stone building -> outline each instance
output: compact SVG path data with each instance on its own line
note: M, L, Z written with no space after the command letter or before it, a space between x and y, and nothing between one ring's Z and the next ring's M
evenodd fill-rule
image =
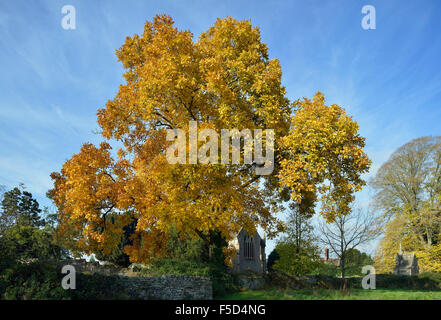
M394 274L397 275L417 275L419 272L418 262L415 253L403 253L401 252L397 254L396 259L396 264L394 270Z
M257 231L253 236L250 236L243 228L238 234L235 239L230 242L230 245L233 245L236 249L237 254L233 261L232 272L241 273L249 271L256 273L266 273L266 255L265 253L266 239L262 239Z
M322 261L329 264L334 264L336 266L340 266L340 259L338 258L330 258L329 253L329 248L327 247L325 247L324 254L324 258L322 258Z

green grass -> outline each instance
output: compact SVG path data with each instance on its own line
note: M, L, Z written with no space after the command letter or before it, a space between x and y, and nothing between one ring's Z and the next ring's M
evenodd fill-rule
M348 290L344 296L341 290L322 289L282 290L273 289L271 290L249 290L241 292L233 293L217 298L223 300L441 300L441 291L406 290L400 289L384 289L368 290L358 289Z

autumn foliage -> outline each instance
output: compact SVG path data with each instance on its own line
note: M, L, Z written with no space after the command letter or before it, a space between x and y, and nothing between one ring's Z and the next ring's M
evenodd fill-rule
M178 30L169 16L161 15L146 23L142 35L130 36L116 53L125 70L125 83L121 85L116 96L97 112L99 125L106 140L97 147L91 144L84 144L80 152L65 163L59 173L53 173L54 187L50 193L59 210L59 232L71 250L88 253L112 251L120 241L125 226L136 220L136 230L131 236L132 243L124 248L132 261L144 261L167 254L166 244L171 226L176 227L182 237L200 237L209 243L212 231L218 231L228 241L243 227L250 232L260 225L270 237L283 230L283 224L276 218L281 200L295 199L305 213L311 213L319 199L323 204L321 212L330 222L339 215L348 213L353 194L365 184L360 175L368 170L370 162L363 150L365 140L358 135L358 124L337 105L326 106L322 93L317 93L312 100L306 99L292 103L287 99L285 89L281 83L282 70L278 60L269 58L267 46L261 42L260 31L248 21L238 21L232 18L220 19L194 42L192 32ZM275 169L271 176L257 176L254 169L257 164L169 164L164 153L171 142L166 140L166 129L179 128L187 130L189 121L197 121L199 128L209 127L216 129L275 129ZM116 140L122 147L113 154L110 143ZM225 248L225 254L235 254L231 248Z
M437 272L441 271L441 185L441 137L431 137L427 136L412 140L396 150L391 156L379 169L376 175L371 181L371 185L376 192L375 197L375 202L378 210L383 213L386 224L384 236L379 245L375 258L376 268L384 273L393 271L397 252L413 252L417 255L420 272Z

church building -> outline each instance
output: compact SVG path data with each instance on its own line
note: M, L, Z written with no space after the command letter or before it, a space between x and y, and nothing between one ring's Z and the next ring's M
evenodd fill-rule
M262 239L257 231L254 235L250 236L243 228L238 234L235 239L230 242L236 249L237 254L233 261L232 272L239 273L247 272L262 273L266 273L266 253L265 255L266 238Z

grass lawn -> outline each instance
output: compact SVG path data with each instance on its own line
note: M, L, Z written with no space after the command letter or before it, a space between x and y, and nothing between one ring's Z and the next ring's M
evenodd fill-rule
M344 296L341 290L321 289L313 290L309 289L295 290L281 290L273 289L271 290L250 290L226 295L218 298L220 300L441 300L441 291L433 291L393 289L380 289L372 290L354 289L350 291L348 290Z

